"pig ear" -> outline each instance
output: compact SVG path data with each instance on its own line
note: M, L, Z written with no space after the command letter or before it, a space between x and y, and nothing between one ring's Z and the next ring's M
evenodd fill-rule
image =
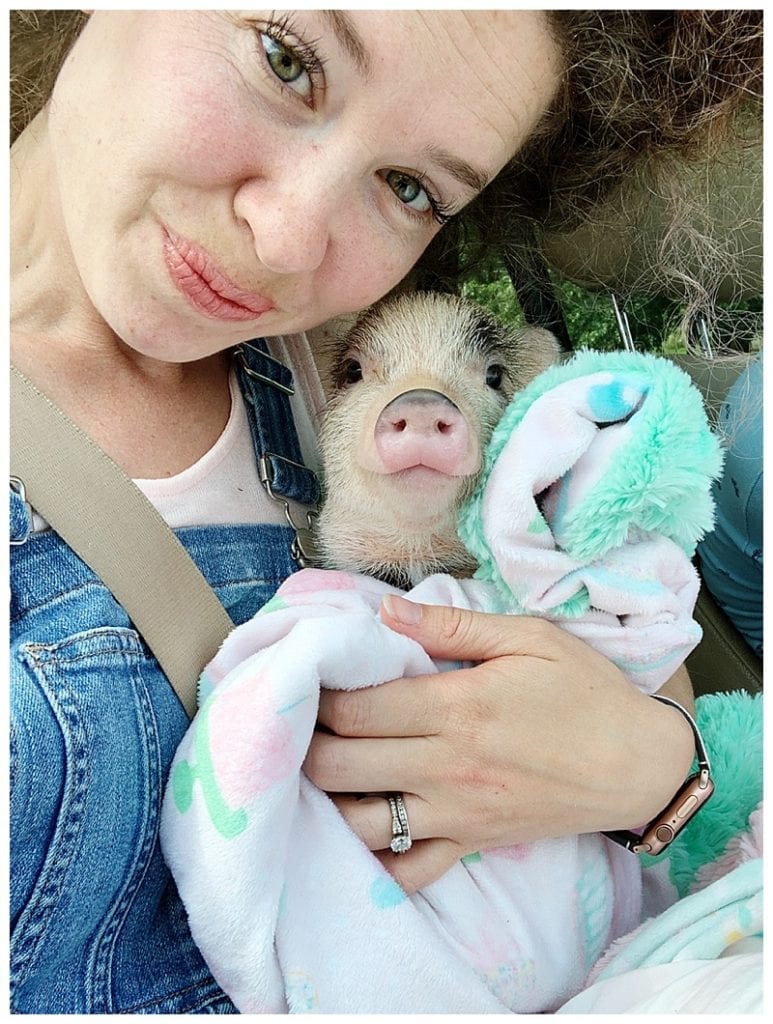
M545 328L527 325L518 334L518 346L519 362L525 383L552 365L559 361L561 353L560 345L554 334Z

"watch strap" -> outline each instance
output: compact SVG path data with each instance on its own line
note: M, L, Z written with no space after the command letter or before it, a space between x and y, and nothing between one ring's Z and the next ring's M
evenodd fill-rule
M627 830L603 831L603 835L632 852L658 855L666 849L681 830L711 796L714 790L708 754L699 729L693 717L682 705L670 698L656 694L652 698L676 709L686 718L692 729L696 748L697 771L691 774L668 805L645 826L641 833Z

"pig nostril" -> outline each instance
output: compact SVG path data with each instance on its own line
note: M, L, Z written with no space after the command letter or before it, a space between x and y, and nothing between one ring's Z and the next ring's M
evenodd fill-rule
M452 424L443 421L439 421L437 425L438 432L442 434L446 434L452 430Z
M407 426L407 423L405 419L400 420L395 422L394 425L396 431L401 432L405 430Z

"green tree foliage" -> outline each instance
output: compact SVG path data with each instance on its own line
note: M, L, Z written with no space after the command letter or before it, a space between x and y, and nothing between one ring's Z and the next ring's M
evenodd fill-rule
M561 307L573 348L589 347L598 350L614 350L622 347L611 296L605 292L591 292L551 274L551 285ZM637 350L659 352L671 355L686 351L686 345L682 328L683 309L679 304L661 296L637 296L627 300L624 309ZM475 275L464 282L461 293L488 309L504 322L517 326L524 322L524 317L512 284L504 266L493 260L484 267L476 267ZM756 347L761 329L762 299L753 299L719 310L714 330L720 333L719 344L745 349Z

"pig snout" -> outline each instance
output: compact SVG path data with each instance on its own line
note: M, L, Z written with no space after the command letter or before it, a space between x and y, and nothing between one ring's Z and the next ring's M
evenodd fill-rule
M383 474L391 474L423 466L449 476L460 477L476 473L480 465L479 451L464 416L453 402L440 392L417 388L398 396L383 409L377 420L374 431L374 441Z

